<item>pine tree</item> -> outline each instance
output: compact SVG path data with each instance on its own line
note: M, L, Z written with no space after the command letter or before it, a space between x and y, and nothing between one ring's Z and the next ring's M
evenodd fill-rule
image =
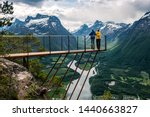
M13 21L13 17L7 16L5 15L12 15L14 13L13 8L14 10L13 5L12 1L10 4L8 1L7 1L2 2L4 3L0 3L0 27L6 26L10 26L11 24L12 19Z

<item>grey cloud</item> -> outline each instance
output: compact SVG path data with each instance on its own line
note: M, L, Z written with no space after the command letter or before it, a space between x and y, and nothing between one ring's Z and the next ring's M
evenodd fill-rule
M146 1L140 0L136 0L138 1L135 1L134 5L135 9L137 9L139 11L144 12L142 11L146 12L144 11L150 11L150 0L144 0Z
M42 4L43 2L48 1L53 2L64 1L62 0L9 0L10 2L19 3L24 3L30 5L38 6Z
M27 4L31 6L35 6L38 7L42 6L44 2L53 2L51 3L58 2L63 2L67 1L71 2L68 0L10 0L8 1L15 3L13 4L18 3L22 3ZM72 1L74 0L70 0Z
M8 1L14 2L18 2L30 4L31 3L36 3L34 4L44 1L42 0L10 0Z

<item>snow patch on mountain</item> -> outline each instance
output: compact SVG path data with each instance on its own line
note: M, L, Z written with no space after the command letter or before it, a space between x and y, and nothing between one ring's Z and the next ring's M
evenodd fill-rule
M29 21L26 25L26 26L37 25L44 25L42 26L48 25L48 19L50 18L43 18L41 19L34 19Z
M146 18L150 19L150 12L147 12L144 16L143 15L141 19L145 19Z
M91 23L87 23L88 28L89 27L92 27L94 25Z
M52 26L55 28L57 24L56 22L51 22Z
M104 26L99 29L102 30L107 26L105 24Z
M108 23L107 25L109 28L116 29L122 28L123 27L119 25L114 23Z

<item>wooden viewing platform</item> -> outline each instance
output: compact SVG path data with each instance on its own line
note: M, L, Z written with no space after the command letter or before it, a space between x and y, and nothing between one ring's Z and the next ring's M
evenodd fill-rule
M48 74L44 77L44 82L43 80L41 86L42 88L46 82L47 84L45 85L50 85L50 87L52 82L53 84L53 79L57 76L59 71L63 66L62 66L66 59L68 55L69 54L73 54L69 58L70 63L69 66L66 66L65 72L61 74L61 78L56 87L52 93L50 97L52 100L55 95L63 81L67 76L70 69L72 65L74 60L78 61L75 69L72 75L72 72L71 75L69 74L68 84L69 83L67 88L64 93L63 98L63 99L67 99L65 95L67 95L73 80L74 80L78 68L82 62L83 61L84 63L83 68L81 72L81 76L78 79L69 98L68 99L71 99L77 86L80 81L81 77L87 66L88 64L89 69L84 79L83 78L83 83L80 90L78 95L77 96L77 100L78 100L82 92L82 91L90 73L90 71L93 67L97 56L99 52L103 52L107 50L107 46L106 35L100 46L101 48L100 50L96 49L89 49L92 48L90 38L89 38L85 36L82 38L77 36L77 37L72 36L68 35L70 36L39 36L35 37L40 40L38 40L34 42L33 43L31 39L29 39L33 37L27 38L26 37L27 36L16 37L20 40L14 40L17 38L12 38L12 36L1 37L0 39L4 41L5 42L4 49L0 50L4 52L6 51L6 53L2 54L0 54L0 58L13 59L20 59L19 65L20 64L21 64L30 71L31 67L32 69L32 64L30 64L30 63L33 58L30 57L42 57L52 55L58 55L54 61L52 62L55 64L51 64L51 60L50 63L50 69L49 67L47 68L46 66L46 72L44 72L44 74ZM85 57L84 55L85 53L90 53ZM48 64L49 66L49 63L40 63L43 64ZM56 39L60 39L57 42ZM54 50L55 47L58 50ZM20 37L24 37L25 38L22 38ZM12 81L11 78L10 81ZM96 48L96 43L95 46Z
M67 51L69 50L63 51L50 51L40 52L36 52L22 53L8 54L4 55L0 55L0 58L21 58L28 57L43 56L51 55L64 54L73 54L78 53L89 52L104 51L105 51L105 49L101 50L93 49L95 50L91 49L88 49L84 50L73 50Z

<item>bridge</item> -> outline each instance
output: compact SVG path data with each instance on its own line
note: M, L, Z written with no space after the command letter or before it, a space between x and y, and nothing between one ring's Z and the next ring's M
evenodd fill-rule
M66 96L69 89L79 66L83 57L84 53L89 53L89 56L85 62L85 64L81 73L81 77L88 63L91 61L91 64L90 69L93 67L96 57L99 52L103 52L107 50L107 46L106 37L105 35L101 40L101 43L100 50L96 49L95 45L95 49L91 49L91 41L89 37L87 36L75 36L77 37L70 35L56 35L40 36L38 35L34 36L32 35L24 36L25 35L17 36L12 35L8 36L0 36L0 40L4 45L3 49L4 51L0 53L0 58L13 59L21 59L23 60L23 64L26 68L30 69L29 66L30 58L37 57L42 57L52 55L59 55L57 59L54 64L48 72L44 82L40 85L43 87L45 83L47 83L51 84L56 75L67 57L67 55L72 54L73 58L73 59L69 61L72 61L67 69L53 94L52 93L51 98L53 98L60 85L63 81L67 75L68 72L75 59L77 59L77 56L80 56L78 60L78 63L75 70L73 75L70 79L69 84L64 95L62 99L66 99L67 97ZM84 81L78 96L77 95L77 99L79 99L90 72L90 70L89 70ZM69 98L67 99L72 99L72 97L81 78L80 76ZM61 58L62 56L63 58L59 66L56 70L52 76L52 72L55 68ZM51 74L52 78L49 78ZM81 55L78 54L80 53ZM92 57L93 54L93 59Z

